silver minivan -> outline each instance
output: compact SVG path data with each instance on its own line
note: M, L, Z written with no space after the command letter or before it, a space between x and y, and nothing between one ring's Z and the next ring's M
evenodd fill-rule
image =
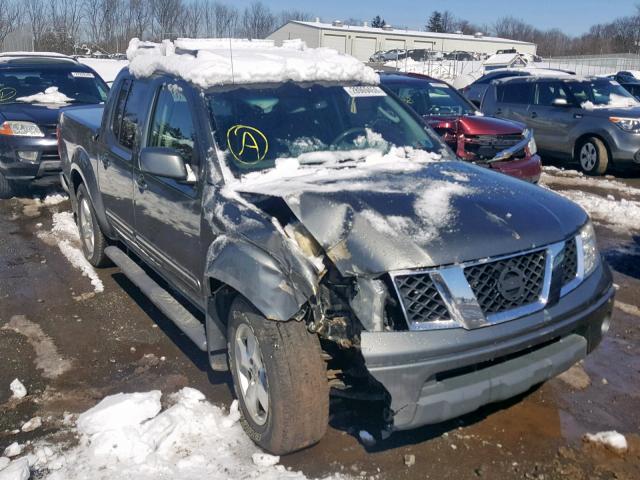
M611 164L640 166L640 103L614 80L596 77L520 77L492 81L483 98L481 109L487 115L506 118L522 122L534 131L539 151L543 154L571 161L577 161L585 174L602 175Z

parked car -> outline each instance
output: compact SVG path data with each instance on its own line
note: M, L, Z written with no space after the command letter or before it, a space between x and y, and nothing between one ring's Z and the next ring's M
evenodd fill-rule
M639 71L635 73L630 71L621 71L616 74L605 76L610 79L617 82L626 90L637 99L640 99L640 79L635 75L640 75Z
M414 110L436 131L459 158L476 163L536 184L541 176L541 161L537 153L533 132L520 123L484 116L467 100L451 86L443 81L416 74L393 73L380 75L382 85L396 95Z
M34 181L44 183L58 180L60 169L56 132L59 109L63 106L102 103L107 97L108 87L92 69L67 56L45 53L5 53L0 56L0 198L10 198L18 188Z
M510 77L529 76L546 76L550 75L555 77L559 75L574 75L574 72L563 70L536 68L527 68L507 69L500 68L491 71L485 74L467 86L461 89L461 93L470 101L479 108L486 90L492 81Z
M633 82L619 82L622 87L633 96L638 100L640 100L640 81L637 80Z
M377 52L370 57L370 62L384 62L393 61L406 58L407 56L407 50L401 49L393 49L386 51L381 51Z
M411 49L413 50L408 50L407 55L410 58L416 61L441 60L443 57L443 53L428 49Z
M272 453L282 454L316 443L326 431L329 409L327 362L332 373L331 387L346 395L375 400L387 406L379 426L399 431L449 419L523 392L570 367L598 345L609 324L614 295L611 273L598 252L594 230L584 210L560 195L465 162L457 161L447 146L406 105L380 88L374 71L348 56L324 49L234 48L235 67L220 60L224 52L202 41L214 55L171 54L185 45L179 39L174 46L139 55L134 40L130 47L131 63L117 78L106 105L66 110L61 116L60 145L64 175L79 228L84 255L93 266L104 266L110 258L149 299L208 355L214 369L230 368L244 428L255 442ZM325 76L329 68L336 73L333 82ZM272 68L281 56L283 69Z
M483 98L482 110L485 114L520 121L536 131L536 142L541 153L578 163L583 172L593 175L603 175L611 164L640 166L640 103L616 82L596 77L560 77L556 78L542 77L504 79L492 82Z
M444 54L444 60L465 61L474 61L475 57L473 53L468 52L464 51L454 51Z

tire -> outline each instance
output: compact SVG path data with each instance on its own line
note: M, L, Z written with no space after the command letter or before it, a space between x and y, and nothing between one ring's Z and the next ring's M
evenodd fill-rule
M329 403L329 390L326 373L326 367L321 355L319 339L308 331L304 322L292 321L285 322L268 320L258 312L242 297L237 297L231 305L228 324L228 344L229 360L236 396L239 400L242 426L250 438L264 450L277 455L289 453L317 443L324 435L328 426ZM254 353L250 356L251 335L255 341ZM255 394L248 393L251 388Z
M110 261L105 253L105 249L108 245L107 239L102 232L96 217L92 203L84 185L80 185L76 193L77 203L77 223L79 231L83 254L89 263L95 267L104 267L109 265Z
M595 137L589 137L578 144L577 153L577 157L581 170L588 175L603 175L607 169L609 161L609 157L607 149L603 141Z
M6 179L6 177L0 172L0 199L8 199L13 197L15 193L15 189L13 183Z

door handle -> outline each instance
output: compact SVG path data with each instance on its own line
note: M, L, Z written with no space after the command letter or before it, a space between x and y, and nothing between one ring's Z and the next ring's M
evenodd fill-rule
M148 185L145 179L143 174L139 174L136 179L136 183L140 191L145 191L148 187Z
M535 119L538 116L536 112L532 112L530 116Z

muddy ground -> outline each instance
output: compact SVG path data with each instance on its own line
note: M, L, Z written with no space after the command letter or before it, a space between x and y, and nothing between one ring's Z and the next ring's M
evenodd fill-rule
M386 479L460 479L473 478L508 479L515 478L640 479L640 238L640 231L624 233L596 224L600 246L612 266L619 290L611 330L597 351L563 377L555 379L515 399L485 407L479 411L448 423L396 434L369 447L358 440L358 430L370 427L363 405L333 400L331 425L325 438L316 446L283 458L282 464L315 477L340 471L359 477ZM158 389L168 393L188 385L203 391L212 402L228 406L232 400L229 375L210 372L204 353L199 351L113 267L99 272L105 291L95 294L89 280L70 264L58 249L39 238L37 233L50 230L53 212L69 209L68 201L50 206L40 205L29 198L0 201L0 453L9 443L55 437L63 428L65 413L84 411L106 395L114 393ZM630 446L627 453L619 454L582 442L583 433L611 430L624 433ZM19 377L27 387L30 395L20 401L10 400L9 383ZM43 426L30 433L15 432L23 423L37 414L43 418ZM549 183L555 188L603 190L586 186ZM640 179L618 178L620 182L640 189ZM416 463L408 467L405 463L413 455ZM616 198L626 196L615 191ZM39 191L41 197L51 192Z

